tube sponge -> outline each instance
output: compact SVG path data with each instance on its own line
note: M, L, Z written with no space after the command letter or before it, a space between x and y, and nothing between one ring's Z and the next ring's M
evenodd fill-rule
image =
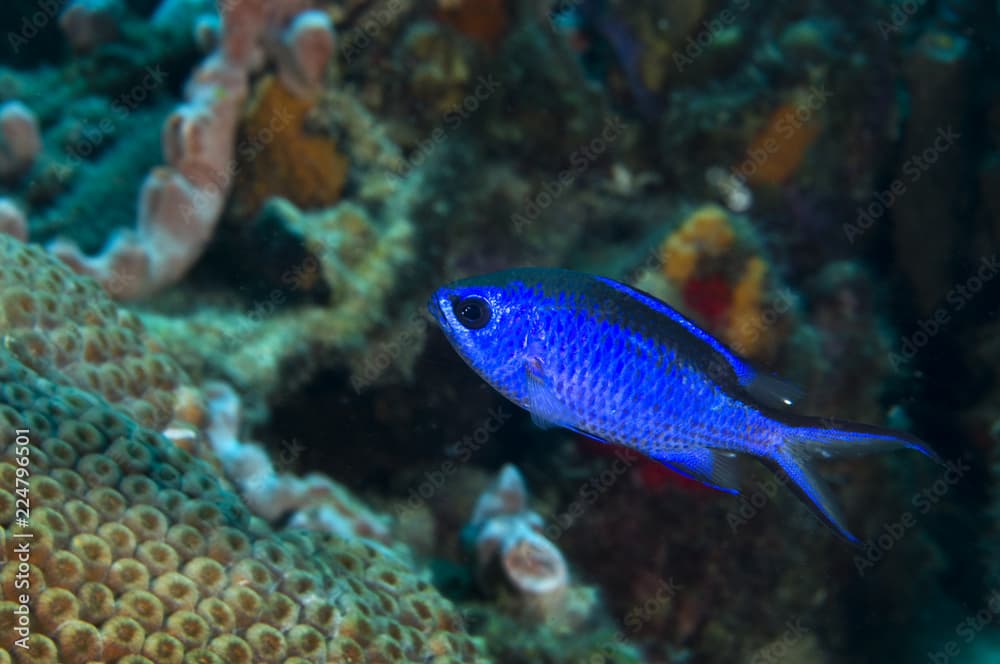
M0 105L0 177L5 179L19 177L30 169L41 149L42 142L37 120L34 113L25 105L19 101L8 101Z

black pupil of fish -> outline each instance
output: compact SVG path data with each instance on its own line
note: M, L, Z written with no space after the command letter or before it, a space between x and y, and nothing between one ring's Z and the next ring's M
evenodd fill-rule
M478 329L484 326L488 323L490 316L490 310L488 304L480 298L476 297L472 298L467 298L458 302L454 307L456 316L463 325L471 329Z

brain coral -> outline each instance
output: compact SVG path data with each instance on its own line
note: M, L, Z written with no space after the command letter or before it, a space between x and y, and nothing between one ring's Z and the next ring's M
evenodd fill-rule
M154 431L142 426L99 393L80 389L74 376L58 367L53 350L30 363L8 348L0 348L0 541L7 542L0 558L0 662L240 663L245 662L480 662L477 644L465 634L455 610L403 563L362 543L325 535L275 531L250 514L240 498L222 486L208 466ZM92 295L99 292L33 249L7 244L4 255L23 271L49 275L30 294L51 303L20 326L50 344L43 331L60 328L44 316L72 307L55 294ZM14 525L18 430L28 429L31 513L29 526ZM15 611L20 593L30 594L30 649L15 646ZM31 549L26 574L31 588L16 587L19 568L13 535L31 533ZM113 308L99 307L82 329L106 332L124 315Z

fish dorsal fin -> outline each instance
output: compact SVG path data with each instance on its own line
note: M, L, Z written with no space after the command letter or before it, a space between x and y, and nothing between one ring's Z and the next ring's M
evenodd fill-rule
M802 396L802 391L792 384L770 375L760 373L713 336L669 305L650 295L625 284L603 277L595 277L608 286L633 298L669 319L715 351L732 370L739 385L743 387L749 395L763 404L775 408L784 408L789 406Z
M803 390L797 386L789 382L771 375L758 373L753 378L745 387L748 393L756 400L762 404L775 408L787 408L803 396Z
M682 450L674 450L652 457L676 471L711 487L732 494L739 494L743 475L743 461L736 453L706 448L691 448Z
M610 287L629 296L668 318L715 351L719 354L732 369L741 385L746 386L755 378L757 372L746 362L737 356L723 344L692 321L664 302L644 292L622 283L597 275L596 279Z

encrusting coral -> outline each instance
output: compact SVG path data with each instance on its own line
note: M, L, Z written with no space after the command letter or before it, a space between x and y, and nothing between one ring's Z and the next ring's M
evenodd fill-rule
M346 201L327 209L304 213L286 200L272 200L261 213L280 228L274 232L291 233L307 254L281 275L281 286L272 290L271 299L260 303L260 313L235 310L202 309L185 318L147 314L144 319L183 361L186 369L197 377L207 375L222 376L244 395L250 392L266 401L276 398L278 390L295 390L318 370L344 360L343 350L363 345L366 333L384 321L386 301L397 285L401 269L413 259L414 228L410 219L406 192L388 197L380 207L380 217L373 217L367 208ZM320 305L282 306L294 296L320 287L325 288L327 301ZM360 355L353 352L349 358L361 363ZM394 190L395 184L385 181L384 186Z
M101 396L75 387L72 378L40 361L29 365L5 344L0 353L0 516L6 549L0 576L0 619L4 651L20 662L222 663L261 662L483 662L454 609L403 563L359 541L321 534L274 530L250 513L242 501L214 476L212 469L156 432L142 426ZM36 290L54 300L54 293L86 294L97 288L54 264L44 253L0 237L11 264L48 275L50 281ZM15 479L30 475L31 510L27 525L15 523ZM112 334L115 327L99 323L117 318L113 305L93 316L92 329ZM14 547L17 541L30 541L30 560L21 573ZM22 593L28 595L28 625L19 625L17 615ZM14 588L18 573L29 580L30 588ZM0 274L0 284L10 279L10 271ZM30 473L19 459L30 458ZM37 316L52 315L43 306Z

